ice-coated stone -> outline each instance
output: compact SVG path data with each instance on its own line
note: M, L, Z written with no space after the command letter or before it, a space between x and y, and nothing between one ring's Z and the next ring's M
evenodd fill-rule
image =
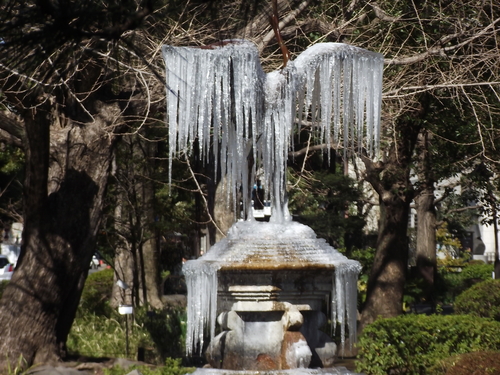
M248 221L234 224L226 238L216 244L200 259L186 262L183 268L188 291L188 324L186 342L187 355L203 347L208 327L212 340L206 353L211 366L217 369L198 369L195 375L255 375L255 371L268 375L292 375L350 374L344 368L319 370L305 369L310 366L331 366L335 358L336 346L328 336L319 330L326 320L322 312L323 304L329 308L331 321L340 325L341 344L344 348L347 326L349 333L348 342L352 344L356 336L356 307L357 277L361 268L360 263L348 259L316 236L310 228L291 221L286 195L286 163L296 127L306 120L312 124L314 139L330 148L332 142L343 141L344 150L363 147L372 155L378 150L383 62L383 55L340 43L321 43L308 48L284 69L265 74L261 68L257 49L251 42L240 40L228 40L207 48L197 48L164 46L162 50L166 66L167 104L170 162L176 152L191 153L196 139L202 160L214 159L215 169L219 167L228 180L227 197L242 196L244 216ZM250 206L250 189L259 170L263 171L263 187L272 203L272 215L269 223L257 223L252 220ZM216 319L223 331L215 337ZM233 206L239 204L234 197Z

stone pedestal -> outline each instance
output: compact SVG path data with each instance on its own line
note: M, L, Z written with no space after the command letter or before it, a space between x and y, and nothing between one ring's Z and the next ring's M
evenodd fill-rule
M319 329L326 323L326 317L321 311L328 302L329 293L332 289L332 271L327 269L319 269L315 272L299 270L233 270L220 270L218 297L218 324L221 331L211 342L207 351L207 358L211 367L229 370L255 370L259 371L282 370L313 367L330 367L335 360L336 346L330 338Z

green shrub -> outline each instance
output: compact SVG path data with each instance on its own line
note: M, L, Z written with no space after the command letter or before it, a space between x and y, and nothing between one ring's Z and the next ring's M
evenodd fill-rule
M144 352L144 361L153 364L162 364L170 357L184 357L186 315L184 310L165 309L152 312L142 308L137 308L134 313L135 321L129 315L128 328L128 336L129 348L127 357L127 331L126 316L119 315L116 311L110 311L110 316L92 314L88 312L80 314L75 320L73 324L67 340L67 347L69 355L78 355L97 358L114 357L121 357L136 358L140 347Z
M453 303L458 296L478 281L491 279L494 265L481 262L469 261L471 262L464 262L458 268L444 267L439 268L435 286L436 292L436 300L442 303Z
M467 288L461 275L461 273L455 272L450 272L448 269L442 268L438 270L438 275L435 284L435 291L436 295L435 300L440 303L449 304L454 302L455 298Z
M475 375L484 374L500 374L500 352L486 351L480 351L476 352L468 353L450 357L440 362L429 370L429 375L466 375L477 374Z
M481 282L473 286L465 291L456 298L454 309L457 314L468 314L480 317L491 318L500 322L500 280L491 279L491 280Z
M136 310L135 318L138 325L143 329L148 332L150 338L159 356L164 360L170 357L183 357L185 353L186 322L187 318L185 309L181 309L167 308L159 310L147 311L144 307Z
M113 269L108 269L89 275L83 291L78 312L67 341L68 353L94 357L111 357L126 356L127 352L126 343L127 331L126 317L118 314L116 309L112 309L109 305L113 284ZM168 357L184 357L184 351L186 328L186 314L185 309L165 309L149 311L144 307L137 307L129 318L128 324L129 358L135 358L140 347L144 352L144 358L147 363L163 364Z
M465 279L478 279L487 280L492 278L492 273L494 270L494 264L487 264L483 262L469 262L462 270L462 274Z
M109 303L112 293L114 272L113 269L106 269L101 271L90 274L87 279L81 297L79 309L79 315L81 316L87 313L106 316L111 316L111 310Z
M371 375L402 374L427 374L428 369L435 365L440 361L453 355L482 350L500 350L500 323L489 319L455 315L444 316L440 315L405 315L396 318L380 319L365 328L361 335L358 345L359 351L356 371Z
M126 316L121 316L116 313L114 317L101 316L88 313L75 319L67 340L67 349L69 354L74 355L76 354L85 356L98 358L103 357L127 357L127 344ZM130 322L128 339L129 343L129 358L135 358L139 347L142 347L151 342L148 332L140 326L135 325Z

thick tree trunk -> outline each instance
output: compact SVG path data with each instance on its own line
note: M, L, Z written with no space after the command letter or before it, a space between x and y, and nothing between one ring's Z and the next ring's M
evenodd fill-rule
M409 202L405 201L394 195L388 197L388 192L384 199L380 199L381 214L379 226L379 233L377 243L377 249L372 270L369 278L366 302L363 309L360 330L380 317L393 317L402 313L402 302L407 270L408 253L407 230L409 207Z
M366 301L362 311L360 324L358 332L362 332L365 326L373 322L379 317L387 318L396 316L402 313L402 305L408 265L408 239L407 232L409 211L411 202L414 196L414 190L410 180L410 173L412 158L416 143L417 137L421 129L420 121L396 121L394 125L395 132L398 136L385 156L385 161L374 162L367 158L363 158L366 168L366 179L373 187L379 196L380 208L380 218L376 252L374 262L368 282Z
M96 234L101 216L103 197L109 172L114 138L105 133L104 118L96 116L94 123L73 125L55 112L44 111L44 106L32 111L32 117L25 116L27 165L25 188L25 203L29 208L25 215L22 250L15 272L0 302L0 351L2 356L0 367L17 362L21 357L27 366L34 363L57 359L64 354L63 349L76 312L91 258L95 250ZM108 115L115 116L113 108L109 107Z

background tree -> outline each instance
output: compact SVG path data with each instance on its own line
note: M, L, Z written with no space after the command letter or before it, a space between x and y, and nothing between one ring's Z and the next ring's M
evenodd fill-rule
M417 193L415 197L415 206L417 213L417 272L424 281L426 289L426 298L431 301L436 272L436 229L446 223L457 240L466 238L466 228L472 224L471 213L478 212L480 198L485 190L472 182L471 178L478 164L484 163L487 157L482 156L483 148L481 139L483 134L477 131L476 120L478 113L474 114L474 109L464 97L451 99L442 96L439 89L440 100L435 100L431 106L431 115L427 121L425 129L419 136L419 142L416 149L416 159L415 168L416 180L415 185ZM487 104L490 110L488 116L497 117L495 107L499 105L490 100ZM489 149L489 157L493 157L496 151ZM457 213L465 213L467 217L458 218ZM483 174L483 183L488 181L489 177ZM483 206L492 207L484 202ZM456 107L456 111L449 110Z
M114 227L117 238L115 244L114 265L116 281L121 280L130 288L125 291L115 283L112 304L115 308L120 304L144 305L156 308L162 307L161 298L159 257L159 234L157 224L157 220L154 171L156 166L155 159L157 155L157 144L151 139L145 139L136 135L122 137L122 141L118 148L117 157L120 161L116 165L116 169L113 174L115 192ZM124 293L128 298L119 298Z
M73 320L95 245L116 136L126 122L146 119L150 104L145 93L148 89L147 80L132 66L135 56L123 49L118 41L122 36L130 42L134 34L122 35L137 26L152 9L151 2L81 2L66 4L48 1L43 3L8 1L0 6L2 44L0 50L1 109L0 114L3 140L23 147L26 157L24 192L24 227L22 249L15 273L0 302L0 326L5 327L0 334L1 367L23 358L25 365L58 358L63 354L64 344ZM122 58L130 64L121 64Z
M403 287L406 277L407 257L406 225L409 205L424 182L432 182L430 174L415 187L410 179L411 172L417 161L415 149L420 136L422 141L435 120L434 106L445 100L449 106L446 111L463 114L464 108L469 107L474 114L474 127L476 134L494 144L495 133L491 131L495 124L494 117L498 110L498 101L487 99L494 97L498 86L498 57L495 36L498 32L498 7L492 3L479 5L466 1L457 3L428 2L420 4L402 2L396 3L357 3L347 18L337 17L357 25L356 29L343 29L347 39L354 44L377 50L386 56L387 67L384 74L384 137L382 149L382 159L374 163L366 158L367 179L379 193L381 208L378 245L362 317L362 326L370 323L379 316L392 316L401 313ZM492 151L483 140L477 157L493 160ZM473 15L475 22L467 23L456 21L468 18ZM438 118L444 123L447 116ZM460 143L468 143L463 138Z

